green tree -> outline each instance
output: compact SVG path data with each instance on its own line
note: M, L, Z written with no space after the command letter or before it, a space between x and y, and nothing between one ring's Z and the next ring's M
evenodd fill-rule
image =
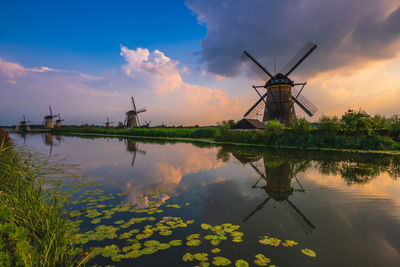
M356 111L350 109L342 116L341 121L343 127L346 132L347 133L351 135L372 135L374 132L374 123L370 115L366 113L366 112L362 110Z
M282 133L285 128L285 126L281 123L279 121L271 120L272 121L267 121L265 124L266 127L265 128L266 133L277 134L278 134Z
M333 136L337 134L340 131L341 125L339 118L336 116L331 117L323 115L319 120L319 122L318 129L326 135Z
M292 129L297 133L307 133L311 131L312 129L312 124L309 122L304 118L300 118L294 117L293 120L292 125Z

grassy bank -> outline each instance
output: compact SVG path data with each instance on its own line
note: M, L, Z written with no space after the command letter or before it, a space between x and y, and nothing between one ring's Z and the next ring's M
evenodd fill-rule
M201 128L133 128L129 129L119 128L92 127L67 126L60 127L51 129L51 132L56 133L74 133L97 134L113 135L136 136L159 137L193 138L213 138L216 132L216 128L207 127Z
M39 178L30 165L29 159L15 151L12 143L5 132L0 129L0 266L76 266L79 260L80 250L74 247L74 237L77 231L72 222L68 219L61 203L56 195L45 196Z

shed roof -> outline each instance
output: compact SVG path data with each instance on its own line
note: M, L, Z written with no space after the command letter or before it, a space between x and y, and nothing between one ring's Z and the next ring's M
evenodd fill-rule
M256 119L248 119L244 118L235 124L232 128L233 129L265 129L265 125L260 121Z

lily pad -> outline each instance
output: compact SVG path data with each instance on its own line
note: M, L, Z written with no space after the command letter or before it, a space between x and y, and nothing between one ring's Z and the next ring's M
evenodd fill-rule
M147 247L143 249L142 248L142 252L141 250L142 254L148 254L146 255L151 254L152 254L158 251L158 247L152 246L151 247Z
M197 253L193 255L194 259L198 260L199 261L207 261L208 259L208 254L206 253Z
M144 241L144 246L148 247L153 246L159 246L160 244L160 242L156 240L149 240L145 242Z
M201 243L202 242L198 239L192 239L194 240L190 240L185 244L188 246L199 246Z
M142 251L138 250L133 250L123 256L126 258L137 258L141 256L142 255Z
M167 243L162 243L158 246L159 250L165 250L171 247L171 245Z
M201 224L201 228L205 230L211 229L212 226L208 224L203 224L205 223Z
M193 261L194 258L192 254L190 253L186 253L182 256L182 260L186 262L189 261Z
M173 240L168 243L172 246L181 246L182 244L182 240Z
M309 249L301 249L302 253L310 257L316 257L316 254L313 250Z
M192 234L188 236L185 238L188 240L198 239L200 236L199 234Z
M248 262L242 259L240 259L235 262L235 267L249 267L249 266Z
M213 257L213 259L212 263L217 266L226 266L232 263L231 262L229 259L228 259L224 257Z
M217 248L215 248L210 251L213 253L217 253L221 252L221 249Z

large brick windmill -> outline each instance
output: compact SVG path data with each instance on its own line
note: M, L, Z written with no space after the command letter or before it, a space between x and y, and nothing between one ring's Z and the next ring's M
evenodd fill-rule
M265 85L259 86L252 86L260 97L260 99L243 115L245 117L256 114L264 107L264 110L262 122L265 122L269 120L278 120L290 128L293 118L295 115L294 103L296 103L304 112L310 116L313 116L318 109L308 100L304 96L300 95L306 83L295 83L288 77L317 47L313 42L307 42L299 51L279 73L273 75L245 50L240 58L265 81ZM265 88L266 92L262 95L258 90L258 88ZM295 86L301 86L300 90L295 89Z
M132 103L132 107L133 109L126 112L126 115L125 124L127 128L136 127L140 127L140 123L139 119L138 114L146 111L146 108L138 109L136 109L136 107L133 96L132 98L131 96Z

